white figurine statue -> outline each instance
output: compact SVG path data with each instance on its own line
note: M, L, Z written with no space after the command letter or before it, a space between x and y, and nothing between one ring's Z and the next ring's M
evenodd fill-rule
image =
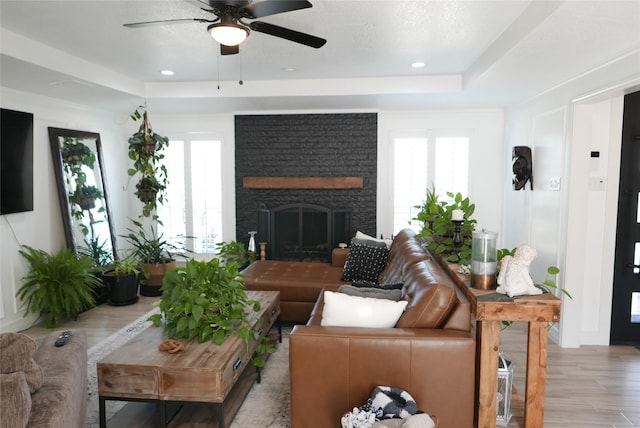
M522 245L517 248L513 257L509 256L505 256L501 262L501 266L497 281L498 285L496 292L506 294L510 297L525 295L537 295L543 293L540 288L535 287L532 279L529 273L529 268L531 261L533 261L537 255L537 251L533 248L527 245Z

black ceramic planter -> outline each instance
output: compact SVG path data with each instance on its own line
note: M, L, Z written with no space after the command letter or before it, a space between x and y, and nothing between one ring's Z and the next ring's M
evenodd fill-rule
M114 271L107 271L103 276L103 282L109 291L109 297L107 301L108 304L116 306L122 306L132 304L138 302L138 277L134 274L121 274L117 275L112 272Z

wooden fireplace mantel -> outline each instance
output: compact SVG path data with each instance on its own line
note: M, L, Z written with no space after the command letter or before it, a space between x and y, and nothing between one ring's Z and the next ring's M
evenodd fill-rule
M363 188L363 177L245 177L243 180L243 187L253 189L344 189Z

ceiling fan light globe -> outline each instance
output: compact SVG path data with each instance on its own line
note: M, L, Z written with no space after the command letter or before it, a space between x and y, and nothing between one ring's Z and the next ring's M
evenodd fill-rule
M226 46L234 46L238 45L246 39L249 33L245 27L235 24L230 24L219 23L210 25L207 29L213 38L219 43Z

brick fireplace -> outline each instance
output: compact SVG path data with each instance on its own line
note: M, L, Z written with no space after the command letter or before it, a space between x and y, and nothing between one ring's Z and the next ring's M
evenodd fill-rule
M347 113L343 114L244 115L235 117L236 165L236 239L245 242L249 239L248 231L259 230L258 240L267 242L268 258L289 259L298 258L321 261L338 242L344 242L358 230L374 235L376 228L377 132L377 115L373 113ZM269 242L275 238L279 242Z

